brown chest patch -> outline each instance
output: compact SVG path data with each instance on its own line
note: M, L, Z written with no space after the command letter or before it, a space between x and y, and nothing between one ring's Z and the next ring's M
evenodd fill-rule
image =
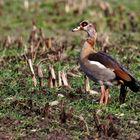
M94 46L96 41L95 41L94 37L93 39L89 38L88 37L87 42L92 46Z

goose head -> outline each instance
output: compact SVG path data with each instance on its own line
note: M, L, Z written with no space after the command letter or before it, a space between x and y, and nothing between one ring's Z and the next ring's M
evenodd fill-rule
M83 31L87 32L89 37L94 37L96 40L97 36L97 33L95 29L94 25L86 20L85 20L81 22L80 22L79 26L75 27L77 28L72 29L73 32L82 31Z

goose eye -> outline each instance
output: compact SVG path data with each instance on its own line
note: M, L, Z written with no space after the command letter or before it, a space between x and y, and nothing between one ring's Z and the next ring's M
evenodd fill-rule
M83 22L80 24L84 27L88 25L88 23L87 22Z

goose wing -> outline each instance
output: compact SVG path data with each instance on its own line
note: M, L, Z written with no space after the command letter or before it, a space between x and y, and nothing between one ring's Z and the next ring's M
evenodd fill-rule
M99 53L91 54L88 56L88 60L89 60L91 64L98 64L98 66L103 67L105 67L112 70L115 74L117 78L122 80L125 81L129 82L130 81L134 79L130 73L128 72L126 68L125 68L120 64L113 58L109 55L107 53L101 52L97 52Z

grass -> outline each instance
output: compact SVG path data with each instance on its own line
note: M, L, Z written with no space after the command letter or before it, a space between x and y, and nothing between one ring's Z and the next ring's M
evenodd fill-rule
M113 0L109 0L110 6L112 9L114 15L105 16L105 11L103 11L96 2L84 9L83 13L79 14L77 9L68 13L65 12L64 3L59 3L55 0L43 1L30 1L29 9L24 8L23 2L15 0L13 1L5 0L3 5L2 12L0 19L0 51L0 97L0 139L48 139L54 139L56 136L62 138L78 140L79 139L93 139L97 138L102 139L139 139L140 123L140 98L139 93L134 94L129 90L125 105L119 105L118 96L119 98L119 87L114 87L110 89L111 101L107 106L101 105L98 104L99 95L94 95L83 93L84 74L81 72L74 71L74 69L78 64L79 51L85 37L84 33L71 34L71 29L77 25L82 19L88 19L96 24L99 36L103 34L109 37L109 43L107 47L108 53L124 64L133 74L139 81L140 75L139 69L140 67L140 48L139 44L140 30L140 17L138 12L140 3L139 0L135 0L129 3L127 0L119 1ZM34 88L28 65L22 55L26 53L25 46L30 47L28 40L32 27L32 21L35 21L37 27L42 29L45 36L54 38L55 42L52 50L48 49L43 53L39 50L34 63L35 65L44 58L47 54L51 54L51 60L47 59L40 64L43 70L45 86L41 87L38 85ZM63 70L69 72L76 73L74 77L69 76L68 81L72 88L68 89L64 87L50 88L47 86L48 80L48 67L51 63L54 67L56 71ZM17 38L21 35L23 39L22 46L18 48L17 43L12 43L8 46L4 46L4 40L6 36ZM62 48L62 53L65 58L59 61L54 59L56 58L58 48ZM99 90L99 85L95 84L94 82L90 81L91 88ZM97 49L101 50L102 48L99 40L97 43ZM58 101L58 105L49 105L54 101ZM97 125L97 116L99 116L100 126ZM123 7L122 13L119 14L121 5ZM111 124L109 119L110 115L113 119ZM61 94L65 96L63 97L57 96ZM131 16L135 16L130 20Z

